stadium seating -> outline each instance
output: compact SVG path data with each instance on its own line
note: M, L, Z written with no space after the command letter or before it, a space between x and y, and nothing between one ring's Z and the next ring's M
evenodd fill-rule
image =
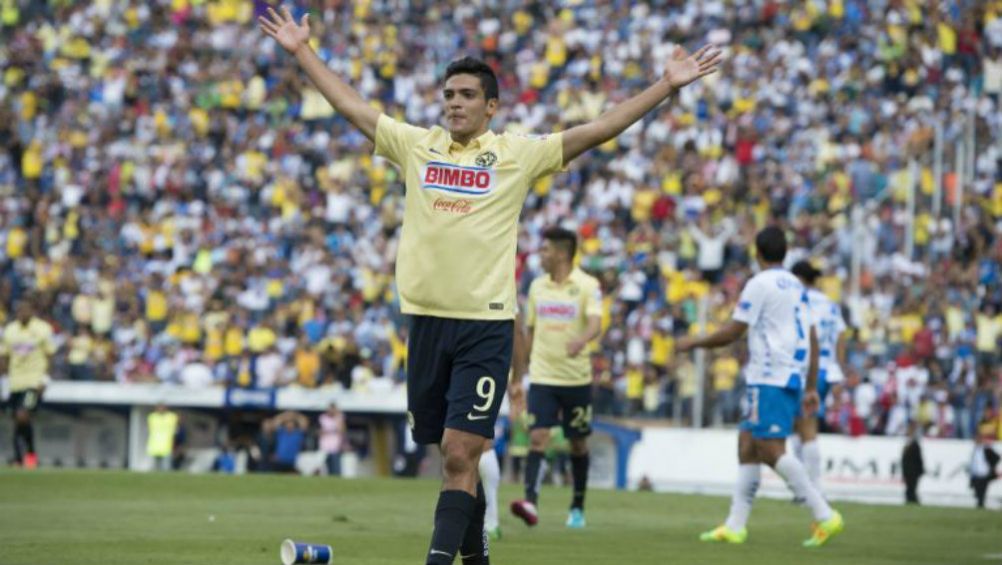
M700 303L707 304L710 325L726 318L751 267L751 235L769 221L787 227L798 256L812 255L826 271L821 288L844 305L852 326L848 383L829 410L831 429L847 433L905 434L907 420L920 419L932 435L970 438L977 423L998 413L1002 395L998 353L1002 331L1002 110L1002 1L950 2L927 14L923 3L846 0L699 2L499 2L481 10L459 1L405 3L326 0L312 19L319 54L385 112L414 123L435 124L441 115L437 80L447 62L469 52L483 57L500 72L503 104L494 127L542 134L585 121L655 78L673 45L721 44L727 51L720 73L681 92L671 105L530 191L520 236L520 289L540 272L536 252L543 227L561 222L581 234L581 265L604 281L606 333L594 350L598 409L607 413L691 420L700 375L691 359L671 353L674 337L698 329ZM266 1L194 0L64 2L5 2L0 23L0 306L7 320L17 298L36 291L62 343L52 378L177 383L193 386L385 386L403 381L406 331L394 297L393 266L403 202L399 175L314 90L275 44L257 32L252 19ZM741 349L736 346L706 359L706 421L723 425L739 416ZM853 248L860 259L860 300L850 308ZM962 145L972 166L957 178ZM937 151L946 165L937 179Z

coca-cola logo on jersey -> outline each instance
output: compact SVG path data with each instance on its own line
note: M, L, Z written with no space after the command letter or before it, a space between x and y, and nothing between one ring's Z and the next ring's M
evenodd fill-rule
M472 201L467 199L458 199L458 200L443 198L437 198L433 204L433 210L455 214L464 215L471 213L473 210Z

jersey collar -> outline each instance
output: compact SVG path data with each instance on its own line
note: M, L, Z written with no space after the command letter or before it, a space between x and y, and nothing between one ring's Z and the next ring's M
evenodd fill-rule
M497 135L489 129L487 131L471 141L465 146L453 141L447 129L443 146L439 149L447 152L462 152L475 149L480 150L491 143Z
M572 268L567 277L562 283L557 283L550 274L546 273L546 282L550 287L554 287L558 288L569 285L576 279L577 267L572 267Z

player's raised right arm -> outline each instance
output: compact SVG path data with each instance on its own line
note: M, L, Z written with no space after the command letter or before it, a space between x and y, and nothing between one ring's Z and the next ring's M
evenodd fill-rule
M258 19L259 27L263 32L277 41L284 49L295 57L312 82L331 105L371 140L375 140L376 128L380 113L363 99L361 95L329 69L309 45L310 33L308 15L304 15L298 25L287 7L281 6L281 14L269 7L267 17L261 15Z

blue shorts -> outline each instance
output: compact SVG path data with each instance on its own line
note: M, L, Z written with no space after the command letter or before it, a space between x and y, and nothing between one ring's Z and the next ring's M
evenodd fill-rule
M415 442L422 444L440 443L446 428L460 430L490 439L494 438L494 425L506 390L513 346L514 322L510 320L489 321L452 319L422 316L412 316L408 344L407 377L408 417Z
M802 390L763 385L748 385L746 392L746 398L747 402L740 427L741 431L750 431L753 437L757 439L784 439L793 433L794 422L801 414Z

